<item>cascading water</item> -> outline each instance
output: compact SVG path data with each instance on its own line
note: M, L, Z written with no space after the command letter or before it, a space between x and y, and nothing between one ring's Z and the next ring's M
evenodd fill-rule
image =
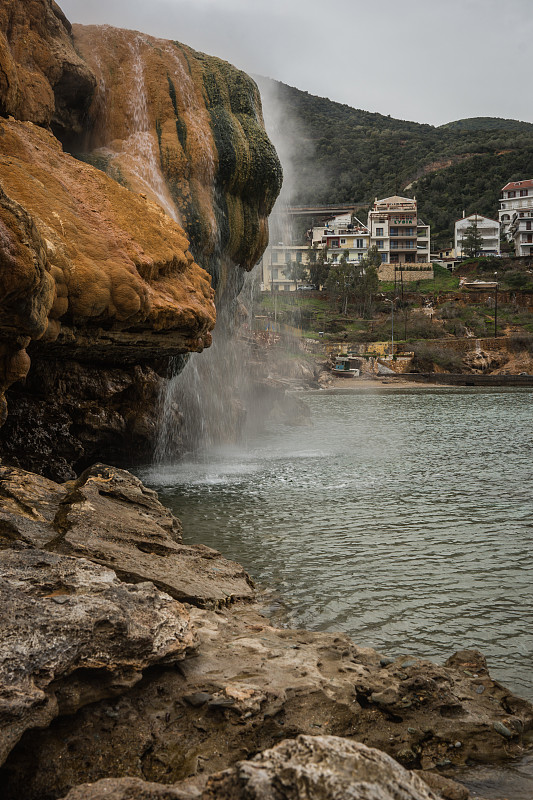
M249 334L249 313L242 304L233 303L219 314L212 346L200 354L193 354L175 359L171 367L171 376L162 390L160 401L161 412L159 429L155 450L155 461L160 464L167 463L189 452L207 452L215 446L234 442L245 434L247 426L247 410L253 390L251 367L251 344ZM242 273L235 267L231 273L240 284ZM239 285L234 288L234 298L238 293Z
M130 129L130 133L124 144L124 152L121 156L123 161L127 162L129 172L136 177L145 190L175 221L179 221L177 210L171 198L160 169L156 140L151 130L148 108L148 104L141 50L144 40L142 36L137 36L133 43L128 43L131 52L132 64L132 71L134 78L134 90L131 96L128 124Z

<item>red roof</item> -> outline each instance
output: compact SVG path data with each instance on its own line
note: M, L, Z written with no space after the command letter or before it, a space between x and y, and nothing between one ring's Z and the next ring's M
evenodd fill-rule
M528 179L523 181L511 182L507 184L507 185L503 187L502 192L504 191L520 189L529 188L533 188L533 179Z

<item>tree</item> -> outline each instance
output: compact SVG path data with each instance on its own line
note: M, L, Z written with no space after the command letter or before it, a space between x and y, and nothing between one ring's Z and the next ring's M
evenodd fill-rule
M474 258L478 257L482 253L483 247L483 238L476 222L474 221L466 230L461 240L461 246L463 253L469 257Z
M298 284L308 280L308 271L306 266L300 261L290 261L291 257L290 252L286 254L286 265L283 271L284 273L290 280L295 282L296 286L296 290L298 290Z
M312 247L310 247L308 252L309 258L309 279L311 284L317 289L319 289L326 284L330 268L330 265L327 261L327 248L317 249L316 244Z
M326 282L326 288L331 292L335 292L339 301L339 311L346 316L347 312L349 299L353 293L354 277L354 272L353 265L348 262L349 251L345 250L339 260L335 263L331 264Z
M381 263L381 257L376 245L368 249L367 254L361 259L354 277L354 299L360 316L365 317L369 317L372 315L374 298L379 286L378 268Z

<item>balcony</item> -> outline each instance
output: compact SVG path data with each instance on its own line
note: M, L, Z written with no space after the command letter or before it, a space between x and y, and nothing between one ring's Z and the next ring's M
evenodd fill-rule
M402 251L413 250L415 249L415 245L414 241L406 241L401 243L396 241L390 241L390 250Z

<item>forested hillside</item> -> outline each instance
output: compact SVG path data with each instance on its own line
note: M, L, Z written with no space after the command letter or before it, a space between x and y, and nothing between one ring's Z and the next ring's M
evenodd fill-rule
M376 198L395 193L417 194L421 216L431 225L436 244L451 238L454 220L465 211L497 216L498 200L502 186L509 180L533 177L533 124L497 118L475 118L456 121L439 127L394 119L390 117L349 107L277 82L268 82L275 87L281 110L279 126L286 136L299 139L300 146L294 147L294 167L298 181L291 199L293 203L321 203L355 202L369 204Z

